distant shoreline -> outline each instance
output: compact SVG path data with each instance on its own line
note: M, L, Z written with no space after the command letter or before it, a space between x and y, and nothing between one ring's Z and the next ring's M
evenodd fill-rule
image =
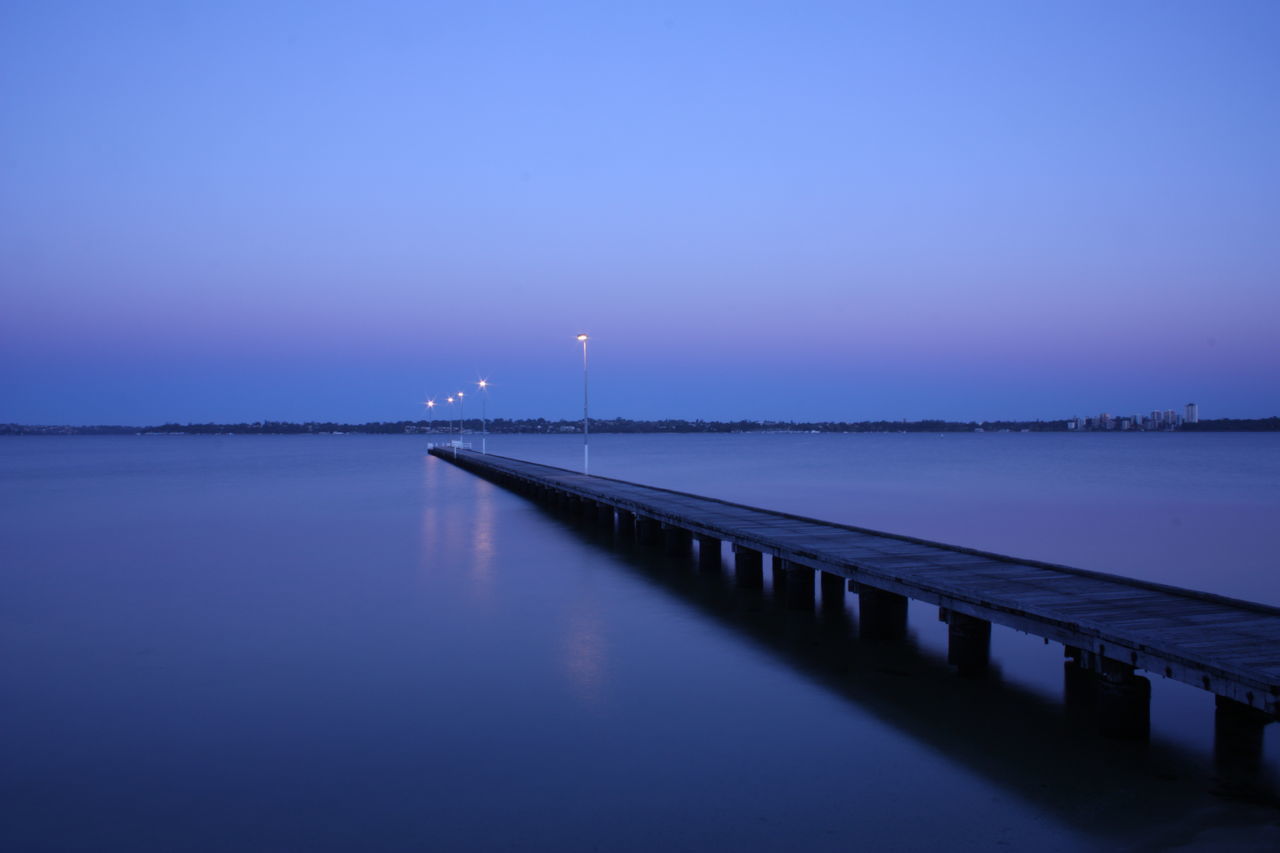
M885 433L1114 432L1144 432L1139 430L1072 428L1073 420L957 422L939 420L836 422L721 421L591 419L589 428L596 434ZM143 426L102 425L88 426L0 424L0 435L283 435L374 434L457 435L457 422L435 421L433 426L426 420L348 424L329 422L264 422L225 424L166 424ZM581 420L493 419L484 424L489 434L581 434ZM1203 420L1159 432L1251 432L1280 431L1280 417L1250 419L1223 419ZM478 434L483 429L480 418L470 418L463 422L463 431Z

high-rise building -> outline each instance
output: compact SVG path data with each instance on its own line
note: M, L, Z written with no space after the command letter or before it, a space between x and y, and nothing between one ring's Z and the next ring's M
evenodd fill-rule
M1198 423L1198 407L1196 403L1187 403L1185 409L1185 422L1191 424Z

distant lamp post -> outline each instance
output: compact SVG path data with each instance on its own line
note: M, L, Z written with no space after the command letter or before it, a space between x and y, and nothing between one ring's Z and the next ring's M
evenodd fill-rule
M577 340L581 342L583 351L584 411L583 419L584 451L584 475L589 475L589 423L588 400L588 367L587 344L590 337L585 333L577 335Z
M461 444L462 438L465 431L465 407L464 392L460 391L455 394L459 402L460 409L458 435L459 444Z
M428 413L429 419L428 434L433 433L433 418L435 403L434 399L428 399L425 403Z
M488 385L487 380L481 379L477 384L481 392L482 408L482 455L487 455L487 389Z
M457 438L449 438L449 443L453 444L453 455L455 460L458 454L458 445L462 440L462 433L460 432ZM449 397L449 435L453 436L453 397Z

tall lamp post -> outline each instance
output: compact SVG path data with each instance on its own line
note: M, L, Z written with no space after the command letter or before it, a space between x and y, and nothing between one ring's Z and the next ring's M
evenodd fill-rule
M428 412L429 422L428 432L430 435L433 431L433 411L436 404L434 399L428 399L425 403Z
M488 384L486 380L481 379L477 384L481 392L482 410L482 455L487 455L487 390Z
M459 391L456 395L459 402L460 410L458 434L458 439L460 445L465 429L465 408L464 391Z
M582 343L583 355L583 367L584 411L583 419L584 451L584 475L589 475L589 425L588 402L588 370L587 343L590 337L584 333L577 336L577 340Z
M450 396L446 399L449 406L450 421L449 430L449 434L452 435L453 429L453 410L452 405L454 402L454 396ZM454 445L454 455L456 458L456 445Z

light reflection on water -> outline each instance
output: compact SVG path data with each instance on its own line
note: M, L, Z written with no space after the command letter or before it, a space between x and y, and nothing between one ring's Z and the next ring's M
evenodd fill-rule
M38 439L0 443L0 542L7 557L0 600L0 682L9 686L1 732L0 793L11 806L0 830L2 849L468 849L843 848L1086 849L1211 837L1213 821L1264 832L1276 813L1212 797L1212 707L1201 692L1154 680L1150 746L1105 742L1064 714L1059 648L1008 630L992 633L999 674L984 682L957 678L945 662L945 630L932 607L912 606L912 637L903 644L859 644L851 596L842 610L800 613L775 605L771 592L736 589L730 569L715 575L620 542L423 454L414 437ZM890 436L832 454L831 445L645 436L599 439L600 472L892 529L905 522L1012 543L1068 551L1070 524L1049 516L1098 487L1130 511L1095 530L1094 549L1133 533L1164 571L1184 576L1192 560L1173 561L1155 535L1184 494L1167 492L1169 482L1191 482L1197 507L1241 506L1246 517L1275 509L1275 442L1183 458L1176 476L1094 444L982 459L976 444L920 446ZM557 439L492 437L489 449L556 461ZM1133 494L1109 493L1127 481L1146 496L1156 521L1133 512ZM1199 536L1222 514L1175 512ZM1249 547L1274 547L1276 533L1241 526ZM571 468L582 446L564 440Z
M474 514L471 524L473 525L473 538L471 548L470 572L473 583L472 587L477 597L483 598L487 596L494 581L492 567L494 558L495 542L494 529L495 525L494 486L486 481L476 477L472 510Z
M566 621L564 644L565 669L577 697L588 705L598 705L602 700L602 690L606 676L607 650L604 634L604 626L596 614L577 610L570 613Z
M439 482L442 472L441 467L432 463L431 458L427 457L422 459L423 477L423 489L424 499L421 504L421 557L424 570L430 571L433 566L432 556L439 537L441 524L442 502L436 499L439 492Z

